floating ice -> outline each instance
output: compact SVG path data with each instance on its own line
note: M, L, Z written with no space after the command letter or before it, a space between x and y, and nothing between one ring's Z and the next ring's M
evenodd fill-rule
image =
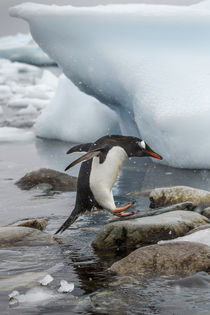
M4 113L2 106L0 104L0 115L3 115L3 111Z
M41 109L45 107L49 102L49 100L45 100L37 98L19 97L15 97L15 96L9 100L8 105L10 107L26 107L30 105L31 105L37 108L37 109Z
M210 246L210 228L206 229L200 230L188 235L171 240L165 241L160 241L159 244L167 243L172 242L183 242L181 241L195 242Z
M58 290L58 292L62 293L66 293L71 292L74 290L74 285L73 283L69 283L65 280L61 280L60 283L61 286L60 287Z
M56 294L46 288L33 288L29 290L24 294L21 294L17 291L13 291L10 295L9 294L10 304L20 304L18 303L25 304L41 304L44 302L48 302L48 301L57 297Z
M35 107L31 104L26 108L20 109L18 113L18 115L32 115L37 114L37 111Z
M31 141L34 137L34 133L30 131L13 127L0 127L0 142L6 142L27 141Z
M119 130L116 113L92 97L87 95L74 86L71 81L62 75L59 80L58 87L55 96L47 107L43 110L36 123L36 134L41 137L59 139L66 141L70 140L73 142L86 142L108 133L113 133Z
M64 6L60 7L35 4L23 4L11 9L11 15L21 17L29 22L32 35L41 48L51 56L61 67L66 75L83 91L95 97L116 111L122 132L124 133L140 135L153 149L164 157L163 162L178 167L185 167L210 168L210 126L209 122L210 112L210 57L210 9L210 0L203 3L187 7L144 5L137 4L100 6L83 8L79 7ZM76 129L83 128L83 120L75 119ZM52 111L51 121L57 120L58 111ZM68 116L65 122L69 119L69 127L73 117ZM88 120L96 123L89 113ZM60 131L55 138L63 138ZM59 113L59 117L63 117L66 113ZM38 133L45 128L40 126ZM62 112L64 107L60 106ZM65 132L66 141L68 137ZM85 115L90 111L86 110ZM93 137L98 138L98 134ZM80 141L85 140L81 137Z
M42 279L39 281L41 285L46 286L54 280L54 278L50 275L49 274L47 275Z
M1 37L0 40L0 58L10 59L12 61L16 61L37 65L51 65L56 63L53 60L48 57L32 39L31 35L29 34L23 34L19 33L18 35L12 36Z
M7 85L0 85L0 99L3 99L11 97L12 92L10 87Z

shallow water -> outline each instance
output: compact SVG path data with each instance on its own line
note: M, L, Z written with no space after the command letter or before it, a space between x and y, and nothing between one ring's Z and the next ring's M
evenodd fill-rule
M136 279L125 277L116 277L106 272L112 263L128 254L130 252L113 251L96 253L92 248L90 244L100 228L106 224L111 217L108 212L96 212L89 215L85 215L79 218L70 229L63 234L65 245L28 247L17 247L0 249L0 312L5 315L16 314L147 314L210 314L210 276L205 273L200 273L184 280L154 279ZM71 157L65 154L71 144L62 142L39 139L34 139L26 142L0 142L0 225L5 225L20 219L38 217L47 217L49 221L46 231L52 235L69 214L74 205L75 197L75 192L47 195L40 190L21 191L14 183L27 172L43 167L47 167L62 171L70 161ZM147 209L150 200L129 193L143 189L163 186L184 185L210 190L210 170L190 170L176 169L155 163L147 158L126 160L113 190L116 202L123 204L136 199L135 208L139 210ZM7 108L4 99L1 104L4 108L5 114L0 121L1 126L6 124L9 120L11 125L33 130L33 117L22 117L17 115L18 109ZM62 279L75 283L75 290L67 295L56 292ZM18 290L21 294L25 294L25 302L19 304L9 305L8 295L14 290ZM46 288L41 287L38 281L48 273L54 277L54 281ZM70 171L71 175L78 175L79 165ZM26 124L31 121L31 125L20 124L23 120ZM46 298L41 300L40 296ZM36 290L31 292L31 288Z

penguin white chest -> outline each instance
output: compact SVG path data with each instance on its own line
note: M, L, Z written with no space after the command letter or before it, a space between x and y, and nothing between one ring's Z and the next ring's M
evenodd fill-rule
M90 182L89 182L91 190L94 196L97 201L103 208L108 210L112 210L116 207L114 201L112 193L112 188L115 182L120 170L124 160L128 157L126 152L123 148L119 146L115 146L109 150L103 163L100 164L99 157L94 157L92 163L90 175Z

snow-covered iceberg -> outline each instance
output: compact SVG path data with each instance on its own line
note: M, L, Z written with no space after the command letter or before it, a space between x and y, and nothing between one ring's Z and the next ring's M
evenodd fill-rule
M11 36L1 37L0 40L0 58L4 58L13 61L23 62L26 63L41 66L45 65L49 66L50 65L54 65L55 63L47 54L43 52L40 48L33 40L30 34L24 34L18 33L17 35Z
M67 77L71 79L81 90L89 94L116 111L122 132L136 135L140 134L149 144L156 151L164 157L164 162L176 167L183 167L210 168L210 162L210 58L210 6L208 1L204 3L187 7L144 5L115 5L80 8L65 6L60 7L34 4L23 4L11 9L11 15L25 19L29 24L33 38L48 55L60 65Z

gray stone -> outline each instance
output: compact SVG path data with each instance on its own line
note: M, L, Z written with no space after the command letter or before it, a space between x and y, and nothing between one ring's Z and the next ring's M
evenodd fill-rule
M110 271L119 274L117 275L146 276L166 276L181 277L188 276L197 272L203 271L207 271L210 267L210 247L206 245L196 243L186 242L178 242L180 243L175 243L155 245L147 246L136 250L130 254L126 257L115 263L111 266Z
M151 191L151 192L149 196L151 202L150 207L153 208L169 206L170 205L188 201L195 202L198 206L202 207L202 208L207 206L210 205L210 192L207 191L194 188L185 186L172 186L174 187L169 187L157 188Z
M29 219L18 221L8 226L17 226L28 227L40 230L40 231L44 230L47 225L48 221L48 219L46 218L42 218L38 219Z
M172 239L181 236L185 235L187 232L196 227L210 222L206 217L191 211L185 211L179 210L150 217L141 218L137 219L132 219L124 221L120 221L111 223L103 227L99 232L93 241L92 245L95 249L100 250L108 249L109 248L130 247L134 246L138 244L151 244L156 243L160 240Z
M24 190L28 190L36 186L43 187L47 188L48 190L53 189L51 190L64 191L76 191L77 179L76 177L73 177L64 173L60 172L50 169L42 168L37 171L33 171L27 174L15 183L20 188Z
M56 238L46 233L40 231L33 228L16 226L8 226L4 227L0 227L0 247L19 246L34 246L49 245L53 245L58 244L57 237Z
M210 218L210 207L205 208L202 212L202 215L208 218L209 220Z

